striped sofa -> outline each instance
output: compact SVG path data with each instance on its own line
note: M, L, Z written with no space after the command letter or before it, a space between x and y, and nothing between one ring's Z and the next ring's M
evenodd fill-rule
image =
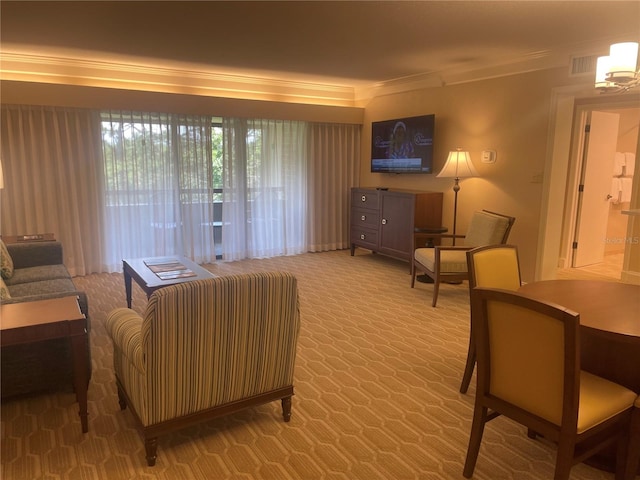
M284 422L290 420L296 348L300 325L297 280L293 275L283 272L261 272L248 274L223 276L179 284L160 289L152 294L143 316L127 308L119 308L110 312L105 325L114 345L114 365L120 406L123 410L129 405L144 438L148 466L155 465L158 436L248 407L281 399Z

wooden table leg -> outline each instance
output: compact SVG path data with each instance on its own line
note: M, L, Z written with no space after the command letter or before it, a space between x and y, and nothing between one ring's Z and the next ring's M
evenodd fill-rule
M128 271L128 267L125 263L123 266L123 274L125 287L127 307L131 309L132 303L132 278L130 272Z
M84 433L88 432L88 384L89 380L88 369L87 342L89 341L86 328L84 334L76 335L71 336L71 343L73 362L74 385L76 396L79 406L79 414L81 422L82 432Z

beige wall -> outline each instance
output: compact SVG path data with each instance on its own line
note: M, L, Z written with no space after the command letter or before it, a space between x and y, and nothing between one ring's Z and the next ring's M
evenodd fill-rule
M523 281L534 280L541 208L543 175L548 146L552 88L568 81L566 68L525 74L374 98L365 107L361 171L361 185L395 187L445 192L443 222L451 231L453 212L453 178L438 178L434 175L405 175L373 174L369 172L369 162L372 121L415 115L434 113L436 117L434 146L435 150L435 173L439 171L449 151L459 147L468 150L480 177L461 179L458 200L457 232L464 233L473 210L488 209L514 216L516 220L509 241L518 246L521 259ZM496 150L498 160L493 164L483 164L480 160L481 151L487 149ZM562 215L562 206L558 207L558 215Z

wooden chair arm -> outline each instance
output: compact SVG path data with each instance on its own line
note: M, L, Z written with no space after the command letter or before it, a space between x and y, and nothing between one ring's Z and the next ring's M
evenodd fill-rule
M426 246L428 248L432 248L435 244L439 244L441 239L461 239L465 238L465 235L456 234L456 235L445 233L430 233L429 229L423 229L416 227L414 230L413 240L413 244L414 250L418 248L424 248L426 245L418 245L420 239L427 239Z
M435 246L434 248L439 251L446 250L457 250L464 251L472 249L476 247L468 246L456 246L446 245L444 246Z

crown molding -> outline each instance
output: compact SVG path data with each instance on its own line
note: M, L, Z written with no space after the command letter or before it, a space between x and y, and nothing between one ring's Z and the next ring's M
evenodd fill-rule
M300 103L335 106L353 106L354 87L339 85L214 72L201 69L159 66L139 63L36 54L3 49L0 53L0 77L4 80L72 85L210 96L245 99Z
M569 54L547 51L539 51L515 58L511 57L498 60L492 63L482 62L473 62L460 66L388 81L355 89L355 103L362 103L376 96L389 95L414 90L440 87L478 81L541 70L568 66Z
M357 83L353 85L344 85L332 80L304 81L266 76L263 71L254 74L223 73L210 66L174 64L155 65L135 58L115 59L91 58L88 52L69 52L65 54L46 54L3 46L0 56L0 79L16 81L85 86L205 96L345 107L362 106L374 97L476 81L568 65L570 55L566 52L541 51L518 57L503 58L490 64L483 60L432 72L371 84Z

